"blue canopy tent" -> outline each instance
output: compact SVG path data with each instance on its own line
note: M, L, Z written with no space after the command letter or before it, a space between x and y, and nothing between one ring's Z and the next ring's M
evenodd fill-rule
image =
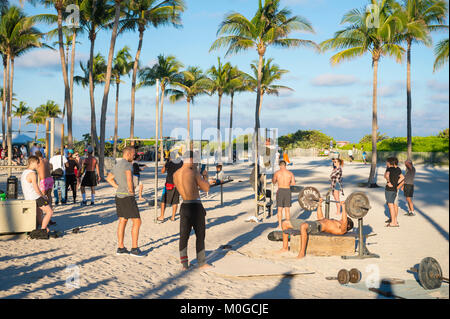
M30 143L34 141L34 139L28 136L29 135L13 133L12 136L12 144L15 145L27 145ZM0 142L2 142L1 136L0 138Z

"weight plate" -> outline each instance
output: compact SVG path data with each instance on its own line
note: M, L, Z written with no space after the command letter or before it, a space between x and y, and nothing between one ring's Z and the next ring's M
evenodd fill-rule
M341 269L338 273L337 279L338 277L338 282L341 284L346 284L348 283L350 279L350 275L348 271L345 269Z
M368 212L371 207L370 208L370 203L368 198L366 194L361 192L356 192L349 195L345 202L346 210L347 214L351 217L357 219L362 218L367 215Z
M423 288L427 290L436 289L441 287L442 281L442 270L437 260L431 257L426 257L420 262L418 273L419 281Z
M304 187L300 192L298 196L298 201L300 205L303 209L308 211L312 211L316 210L318 206L318 202L320 197L320 193L316 188L312 187Z
M352 283L359 283L361 279L361 274L359 270L355 268L354 268L349 271L349 273L350 279L348 280Z

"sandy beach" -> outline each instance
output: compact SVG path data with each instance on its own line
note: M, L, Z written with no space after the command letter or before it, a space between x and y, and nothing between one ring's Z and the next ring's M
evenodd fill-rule
M141 250L148 255L144 258L134 258L130 256L116 256L117 242L116 236L117 224L113 189L103 182L98 189L95 206L71 205L71 191L68 196L70 205L56 207L53 220L58 224L51 229L65 232L63 237L46 241L25 239L0 240L0 298L222 298L276 298L291 299L314 298L357 298L372 299L384 297L368 290L366 280L379 271L379 278L397 278L405 280L405 284L389 287L393 293L404 298L449 298L448 284L443 284L440 289L429 291L423 289L408 270L429 255L438 260L447 278L449 267L449 167L417 165L415 199L416 217L404 216L406 204L402 191L400 197L399 228L385 228L386 214L384 188L368 189L357 187L358 183L367 182L370 166L359 163L344 163L344 188L346 196L355 191L365 191L369 197L372 208L364 219L364 234L377 234L367 239L368 250L379 255L380 259L344 260L339 256L327 257L308 256L299 261L293 253L275 254L281 247L281 243L268 241L267 234L277 227L276 215L257 223L245 222L254 212L253 192L249 183L250 170L248 163L224 166L225 175L231 176L235 181L224 186L224 206L220 202L220 187L212 188L209 197L203 200L207 213L206 248L209 261L214 265L225 265L238 255L242 263L238 266L247 271L256 273L255 261L307 273L294 276L280 276L241 277L229 276L212 271L202 272L195 268L195 236L191 235L188 254L194 265L189 271L182 271L179 261L179 215L174 223L170 221L171 208L167 208L165 223L154 224L154 208L145 203L138 203L143 223L139 240ZM314 186L324 194L329 186L330 161L325 159L293 158L294 165L288 168L295 173L297 185ZM328 281L324 277L335 276L340 268L358 268L362 273L362 281L358 284L341 285L336 281ZM154 168L147 168L142 175L144 182L144 196L150 201L153 197ZM125 246L131 248L130 224L126 233ZM384 186L382 175L385 166L379 166L378 185ZM315 220L315 213L301 212L302 218ZM298 212L300 208L294 193L292 212ZM77 282L67 281L71 274L80 274ZM336 206L331 204L331 218L336 217ZM6 176L3 172L0 185L5 186ZM230 250L219 249L223 245L232 245ZM160 175L159 181L162 188L165 175ZM75 227L81 227L80 233L71 233Z

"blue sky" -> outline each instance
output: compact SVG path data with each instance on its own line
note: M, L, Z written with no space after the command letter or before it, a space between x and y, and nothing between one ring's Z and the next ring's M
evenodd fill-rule
M317 129L339 140L358 141L362 136L371 132L372 98L372 69L370 55L333 67L329 62L332 52L320 54L308 48L288 49L268 48L266 55L282 68L291 71L278 83L293 88L294 92L283 92L277 97L265 97L261 115L261 127L278 128L280 136L297 130ZM216 37L217 28L227 12L236 11L252 18L259 0L187 0L187 10L182 16L183 28L164 27L157 29L150 28L145 32L141 61L142 65L151 65L159 54L174 55L186 66L195 65L205 70L217 63L217 56L250 73L250 65L257 57L256 50L224 58L225 51L208 52ZM421 136L435 135L441 130L449 126L449 72L448 65L436 73L432 70L434 59L433 49L414 44L412 56L413 110L413 134ZM63 106L64 90L58 52L37 48L16 60L14 91L18 100L24 101L33 108L51 99ZM378 115L380 131L390 136L406 136L406 65L397 63L388 57L380 61L378 80L379 86ZM367 2L363 0L284 0L281 5L290 7L294 14L307 18L313 25L316 34L297 33L292 36L314 41L318 43L329 38L342 27L339 22L345 13L354 8L362 8ZM136 120L135 135L144 138L154 137L155 88L143 88L136 92ZM74 134L77 139L90 131L90 107L88 90L76 86L74 92ZM199 98L191 108L191 120L201 120L202 129L216 126L218 96ZM235 96L234 126L245 128L254 127L255 94L246 93ZM164 111L164 132L167 136L174 127L186 127L186 105L183 101L175 104L166 101ZM126 138L129 134L131 90L130 79L126 77L120 91L119 135ZM127 44L134 56L138 42L138 33L126 33L119 37L116 46L116 52ZM83 35L77 48L77 67L74 74L80 74L79 61L87 61L89 54L89 40ZM115 86L111 86L109 99L106 137L113 135ZM109 48L110 32L100 31L94 50L107 56ZM221 118L222 127L229 126L229 97L224 97ZM40 7L35 7L25 4L24 8L28 15L54 11ZM96 88L97 121L100 117L100 107L103 94L103 85ZM435 43L449 34L433 34ZM35 131L35 126L25 126L25 130ZM47 30L48 26L40 25L41 30ZM17 119L12 123L17 129Z

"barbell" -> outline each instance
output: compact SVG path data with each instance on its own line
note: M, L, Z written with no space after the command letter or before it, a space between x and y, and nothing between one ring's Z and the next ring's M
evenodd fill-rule
M351 217L357 219L362 218L366 216L371 207L369 200L366 194L362 192L354 192L348 196L348 197L345 201L345 205L346 213ZM301 190L298 196L298 202L302 208L309 211L313 211L317 209L319 204L319 200L321 196L320 192L316 188L308 186ZM330 200L330 202L336 202L338 201Z
M349 271L345 269L342 269L338 271L337 277L326 277L327 280L336 280L342 285L349 283L359 283L361 279L362 278L361 273L358 269L354 268Z
M440 265L437 260L431 257L425 257L420 263L418 268L410 268L410 271L418 274L419 282L424 289L429 290L436 289L440 288L444 281L448 283L449 279L443 277L442 272Z

